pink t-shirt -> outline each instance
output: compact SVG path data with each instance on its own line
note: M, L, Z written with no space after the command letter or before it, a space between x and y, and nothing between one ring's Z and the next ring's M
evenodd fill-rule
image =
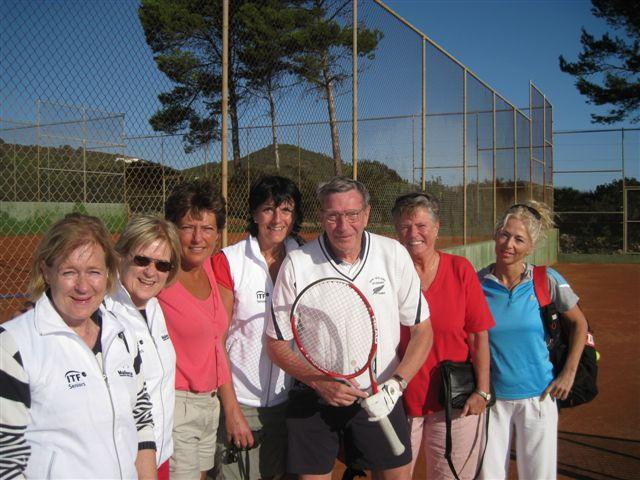
M431 323L433 331L433 346L423 366L409 384L403 396L406 411L409 416L424 416L443 409L438 398L441 386L439 363L444 360L465 361L469 355L469 348L467 342L468 333L474 333L487 330L495 325L476 273L469 261L462 257L440 252L440 262L435 278L428 290L422 290L429 305ZM402 326L401 337L401 353L405 350L410 337L409 329Z
M208 260L203 266L208 277L211 288L211 294L205 301L192 296L178 281L157 295L166 320L168 331L176 352L176 389L181 391L204 392L212 391L230 380L230 374L223 348L222 339L228 323L228 317L221 301L211 264Z

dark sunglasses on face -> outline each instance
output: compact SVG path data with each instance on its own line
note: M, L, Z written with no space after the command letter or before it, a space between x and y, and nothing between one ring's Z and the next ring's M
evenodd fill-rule
M144 256L140 255L134 255L133 258L133 263L138 266L143 267L147 267L152 261L155 265L155 268L160 272L165 273L170 272L172 268L172 263L169 261L159 260Z

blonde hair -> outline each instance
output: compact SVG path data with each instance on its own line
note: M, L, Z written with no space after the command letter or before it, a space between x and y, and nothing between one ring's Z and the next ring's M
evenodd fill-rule
M108 232L104 224L99 218L79 213L71 213L54 223L45 234L39 244L34 255L28 288L32 299L37 300L48 288L42 269L43 264L51 268L59 261L65 259L77 248L86 245L95 244L101 247L105 255L105 262L107 270L107 292L113 291L117 274L117 258Z
M175 279L179 270L181 250L181 246L178 232L174 224L155 215L137 215L132 218L124 229L115 246L117 253L123 258L131 254L137 249L141 247L143 248L158 240L165 242L169 248L171 253L171 269L168 276L166 286L169 286Z
M534 247L536 246L538 241L546 237L547 231L554 227L553 214L550 208L544 203L533 200L530 200L524 203L513 205L506 210L496 224L494 234L497 235L501 229L505 226L509 219L513 218L522 221L525 227Z

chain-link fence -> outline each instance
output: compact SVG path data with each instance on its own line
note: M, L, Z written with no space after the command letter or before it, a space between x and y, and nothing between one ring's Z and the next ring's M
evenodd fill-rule
M304 233L309 236L318 232L314 191L318 184L339 173L363 180L372 193L371 229L392 235L389 210L397 194L419 189L437 194L442 201L441 247L489 238L496 215L509 204L529 198L552 200L551 103L531 84L529 108L519 110L422 33L375 0L229 0L228 109L228 175L221 162L223 0L59 1L5 0L0 5L0 303L1 313L14 309L24 294L32 249L51 222L70 211L84 211L101 216L115 235L133 212L160 212L167 194L182 179L201 177L226 186L229 209L228 242L238 239L245 225L248 190L252 179L270 172L294 178L303 193ZM358 47L354 63L354 38Z
M555 164L554 168L555 208L560 235L560 248L563 253L594 254L629 253L640 253L640 128L628 129L611 129L555 131Z

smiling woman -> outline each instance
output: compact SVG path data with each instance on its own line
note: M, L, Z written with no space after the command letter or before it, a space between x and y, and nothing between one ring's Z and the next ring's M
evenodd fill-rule
M35 253L30 286L35 305L34 309L0 326L0 474L0 478L25 477L30 478L155 478L155 445L149 398L140 366L141 360L137 342L127 327L101 304L105 295L115 285L117 260L107 230L98 218L80 214L71 214L54 224L44 236Z
M553 225L551 209L543 203L530 201L525 204L513 205L503 213L495 228L495 244L496 262L478 273L496 325L489 333L491 356L491 376L497 400L491 411L486 457L483 466L483 478L507 478L511 438L515 428L518 477L523 478L556 478L558 408L554 400L566 398L573 384L579 360L587 337L587 322L577 303L579 299L563 277L553 269L547 268L548 282L552 301L568 325L570 333L570 349L563 371L555 372L549 357L540 306L534 290L532 265L526 262L526 256L534 250L537 243Z
M267 353L265 331L273 286L281 265L287 253L297 248L302 243L297 235L302 223L301 195L296 185L289 179L278 176L266 176L255 181L250 191L247 220L248 238L224 249L214 257L213 263L221 296L230 319L226 345L230 361L233 381L220 389L224 415L221 420L216 466L217 478L266 479L285 473L287 438L285 415L288 386L284 372L271 361ZM241 462L223 462L235 448L247 448L246 457Z
M421 446L425 453L428 478L469 480L475 478L481 463L482 425L481 417L489 398L489 350L487 330L494 324L473 267L465 258L445 253L436 249L440 225L439 202L433 195L422 191L403 195L396 199L392 214L399 240L409 253L421 282L422 289L430 308L433 333L433 347L420 370L409 384L403 398L409 419L413 455L412 472ZM446 360L459 362L471 359L474 366L478 388L468 399L463 410L454 412L451 426L452 448L452 461L458 477L452 472L445 457L446 422L443 408L439 401L441 386L440 364ZM408 329L402 329L402 344L406 345L409 340Z
M205 478L206 472L213 467L216 437L219 417L219 404L216 394L217 389L231 379L222 340L228 324L227 313L220 298L210 260L216 247L219 231L224 228L226 217L224 200L208 181L187 181L177 186L168 198L165 205L165 217L178 228L181 254L176 283L161 292L158 298L167 321L168 330L176 351L176 397L173 435L174 453L170 460L170 477L177 479ZM148 251L137 254L152 257L161 252ZM139 284L141 292L147 286Z
M119 279L115 293L106 297L103 304L135 333L141 346L142 368L146 380L152 406L156 447L156 462L159 480L168 479L169 467L168 460L173 451L172 431L175 399L175 351L168 334L165 319L156 296L164 288L175 280L179 268L181 247L177 231L174 225L158 217L147 215L140 215L132 218L120 236L115 248L119 257Z

